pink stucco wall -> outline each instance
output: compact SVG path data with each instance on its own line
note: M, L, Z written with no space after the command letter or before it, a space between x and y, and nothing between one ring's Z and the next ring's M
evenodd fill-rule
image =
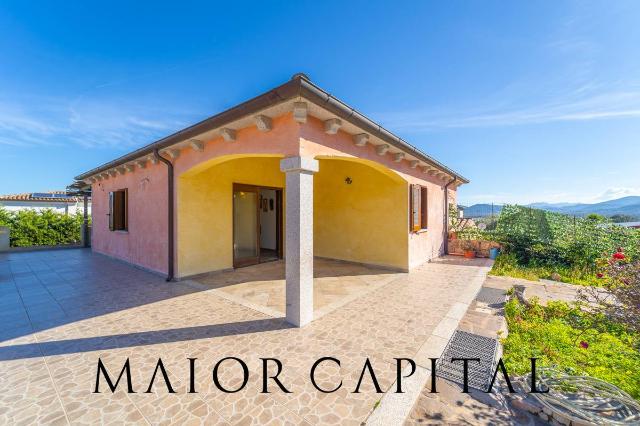
M273 129L267 132L260 132L255 125L238 130L236 134L236 142L226 142L221 136L207 141L203 152L199 152L189 148L183 149L178 159L174 161L175 173L176 177L196 166L218 157L242 154L270 154L286 156L294 156L299 155L298 135L300 125L293 118L291 112L273 119Z
M94 251L121 259L134 264L162 273L167 273L167 167L162 164L153 165L149 162L144 169L137 168L132 172L102 180L92 185L92 247ZM125 188L128 190L128 231L110 231L108 213L108 192Z
M93 184L92 229L92 250L162 273L167 273L167 168L162 162L155 165L148 161L144 169L136 167L133 172L127 172L123 175L118 174ZM299 126L290 113L273 120L273 131L261 132L254 126L238 130L236 142L227 142L220 136L206 142L203 152L199 152L187 147L181 149L179 157L174 160L174 199L177 204L180 182L180 176L194 167L223 156L242 154L273 154L285 156L299 155ZM108 224L108 193L111 191L128 188L128 231L110 231ZM178 209L174 208L175 216L174 230L176 237L175 251L177 252L179 224ZM175 269L179 274L179 266L176 259Z
M340 131L334 135L325 134L322 121L310 116L306 124L301 124L293 120L291 112L273 120L273 130L261 133L254 125L238 130L236 142L226 142L220 136L206 142L204 151L200 152L184 146L178 158L174 160L175 176L175 201L180 187L180 176L187 171L223 156L243 154L294 156L337 156L356 157L376 162L395 172L409 183L416 183L427 187L429 192L429 229L425 232L409 234L409 268L417 266L443 253L443 232L444 182L423 173L418 169L411 169L408 161L394 162L391 155L379 156L372 145L358 147L354 145L350 134ZM95 251L121 259L161 273L167 273L167 168L162 162L156 165L148 162L145 169L136 167L134 171L101 180L93 184L93 229L92 244ZM128 232L111 232L108 227L108 191L127 188L129 192ZM174 228L177 236L180 218L176 217ZM450 191L450 196L455 198L455 191ZM407 199L407 233L408 229L408 203ZM175 264L178 275L180 265Z

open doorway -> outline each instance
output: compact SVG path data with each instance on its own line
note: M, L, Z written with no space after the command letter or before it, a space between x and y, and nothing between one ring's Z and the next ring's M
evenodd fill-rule
M233 255L234 267L241 267L269 261L277 260L282 257L282 189L241 184L233 184Z
M277 200L277 190L273 189L269 189L261 188L259 198L261 203L260 214L260 261L276 260L279 259L278 215Z

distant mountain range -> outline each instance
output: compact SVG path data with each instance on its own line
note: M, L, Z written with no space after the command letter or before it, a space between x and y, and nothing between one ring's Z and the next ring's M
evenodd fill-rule
M621 198L593 204L579 203L547 203L541 202L529 204L529 207L571 215L584 216L594 213L609 217L615 215L625 215L640 218L640 196L628 196ZM497 215L502 209L502 205L480 204L475 204L464 209L464 217L481 217L488 216L492 214Z

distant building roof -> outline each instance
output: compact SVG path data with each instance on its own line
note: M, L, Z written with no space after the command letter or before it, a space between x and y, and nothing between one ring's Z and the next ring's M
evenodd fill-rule
M66 194L66 191L48 191L50 192L30 193L13 194L5 195L0 195L0 201L15 201L38 202L61 202L73 204L82 200L82 197L71 196Z
M640 222L622 222L620 223L616 223L616 225L625 227L634 228L640 228Z

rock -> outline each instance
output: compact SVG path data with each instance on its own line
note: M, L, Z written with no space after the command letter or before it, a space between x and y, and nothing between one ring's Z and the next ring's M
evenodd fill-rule
M593 424L585 420L573 420L571 423L572 426L590 426Z
M512 405L516 408L531 413L536 414L542 411L542 407L539 406L529 399L525 399L519 400L520 399L512 401Z
M542 408L542 411L549 416L552 416L553 414L552 410L546 406Z
M543 412L541 412L538 414L541 419L545 421L548 421L549 420L549 416L545 413Z
M533 398L530 397L526 399L529 407L529 412L533 414L537 414L541 412L543 408L542 404L537 400Z
M554 413L554 419L558 421L558 423L562 424L563 425L568 426L571 424L571 420L566 415L559 413Z

